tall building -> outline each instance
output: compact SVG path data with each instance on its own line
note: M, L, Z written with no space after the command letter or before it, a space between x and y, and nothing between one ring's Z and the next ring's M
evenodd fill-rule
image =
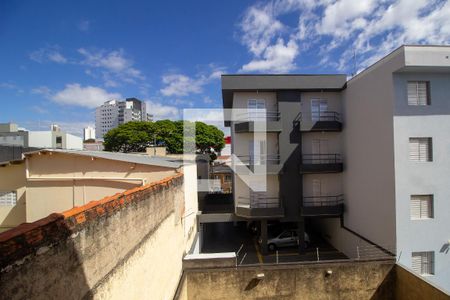
M447 181L450 168L449 148L450 114L450 46L402 46L348 81L345 75L222 75L223 107L247 109L247 114L224 124L231 127L232 151L244 164L236 166L233 182L235 217L260 224L262 251L267 251L267 227L272 221L296 224L300 243L305 231L320 231L332 245L350 257L349 250L362 239L396 255L398 263L423 276L438 286L450 292L450 186ZM267 187L264 192L250 189L239 174L265 163ZM260 121L266 122L265 139L260 139L256 125ZM262 114L255 109L266 109L266 113Z
M95 129L93 127L89 126L85 128L84 127L83 134L83 139L84 141L89 140L95 140Z
M146 104L140 100L135 98L127 98L125 101L111 100L96 108L96 123L95 134L98 139L103 139L103 136L110 130L117 127L122 124L132 121L152 121L153 116L147 113Z

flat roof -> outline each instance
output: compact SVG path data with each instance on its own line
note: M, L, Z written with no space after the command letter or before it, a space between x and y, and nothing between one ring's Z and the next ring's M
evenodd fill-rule
M296 90L303 91L317 91L332 90L337 91L345 88L347 76L346 74L224 74L221 78L222 87L223 107L228 108L232 107L233 92L258 91Z
M151 157L145 154L134 154L115 152L99 151L77 150L53 149L42 149L40 150L24 153L25 156L33 154L40 152L50 152L67 154L85 156L105 159L110 160L120 161L139 164L156 166L176 169L182 166L184 164L181 162L177 162L176 160L161 158L163 157Z

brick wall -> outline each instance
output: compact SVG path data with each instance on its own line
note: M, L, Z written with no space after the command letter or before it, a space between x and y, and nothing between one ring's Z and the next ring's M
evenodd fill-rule
M184 207L183 176L180 174L166 179L77 207L60 214L54 214L30 224L23 224L13 229L0 234L0 289L4 298L11 299L35 298L47 299L52 298L79 299L84 297L105 298L117 298L142 296L149 293L155 295L143 298L169 298L173 296L181 273L181 259L187 248L183 216ZM153 267L158 266L160 273L149 272ZM170 260L166 259L170 252Z

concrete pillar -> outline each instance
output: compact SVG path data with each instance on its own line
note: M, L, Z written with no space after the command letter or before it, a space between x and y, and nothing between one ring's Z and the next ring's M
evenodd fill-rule
M199 226L199 252L202 253L204 238L204 224L200 223Z
M260 233L262 242L261 243L261 251L263 255L266 255L268 253L267 236L267 220L261 220L260 225Z
M298 223L298 227L297 231L298 237L298 248L299 254L304 254L305 252L305 248L304 231L305 231L304 226L304 220L301 216L300 219Z

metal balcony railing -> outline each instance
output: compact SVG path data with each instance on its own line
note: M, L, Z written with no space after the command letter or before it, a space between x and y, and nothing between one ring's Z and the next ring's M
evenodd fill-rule
M282 206L282 202L280 198L278 197L268 196L263 194L257 193L255 193L250 195L250 197L240 197L238 198L243 200L244 199L248 201L238 201L238 206L249 206L250 209L265 208L281 208Z
M261 121L265 120L270 121L278 121L280 118L280 112L274 111L268 111L264 112L258 111L248 111L247 113L243 113L235 115L237 116L238 121L255 121L253 120Z
M306 207L323 207L336 206L340 205L344 203L344 197L341 193L340 195L332 196L317 196L303 197L303 206Z
M342 163L341 155L339 154L303 154L302 157L302 164L337 164Z
M333 111L322 111L318 112L306 113L300 112L295 119L295 122L299 122L301 123L305 122L307 123L311 122L324 121L335 121L339 122L341 121L341 117L340 113Z
M280 163L280 158L279 154L268 154L266 155L243 156L238 156L238 157L244 165L276 165Z

